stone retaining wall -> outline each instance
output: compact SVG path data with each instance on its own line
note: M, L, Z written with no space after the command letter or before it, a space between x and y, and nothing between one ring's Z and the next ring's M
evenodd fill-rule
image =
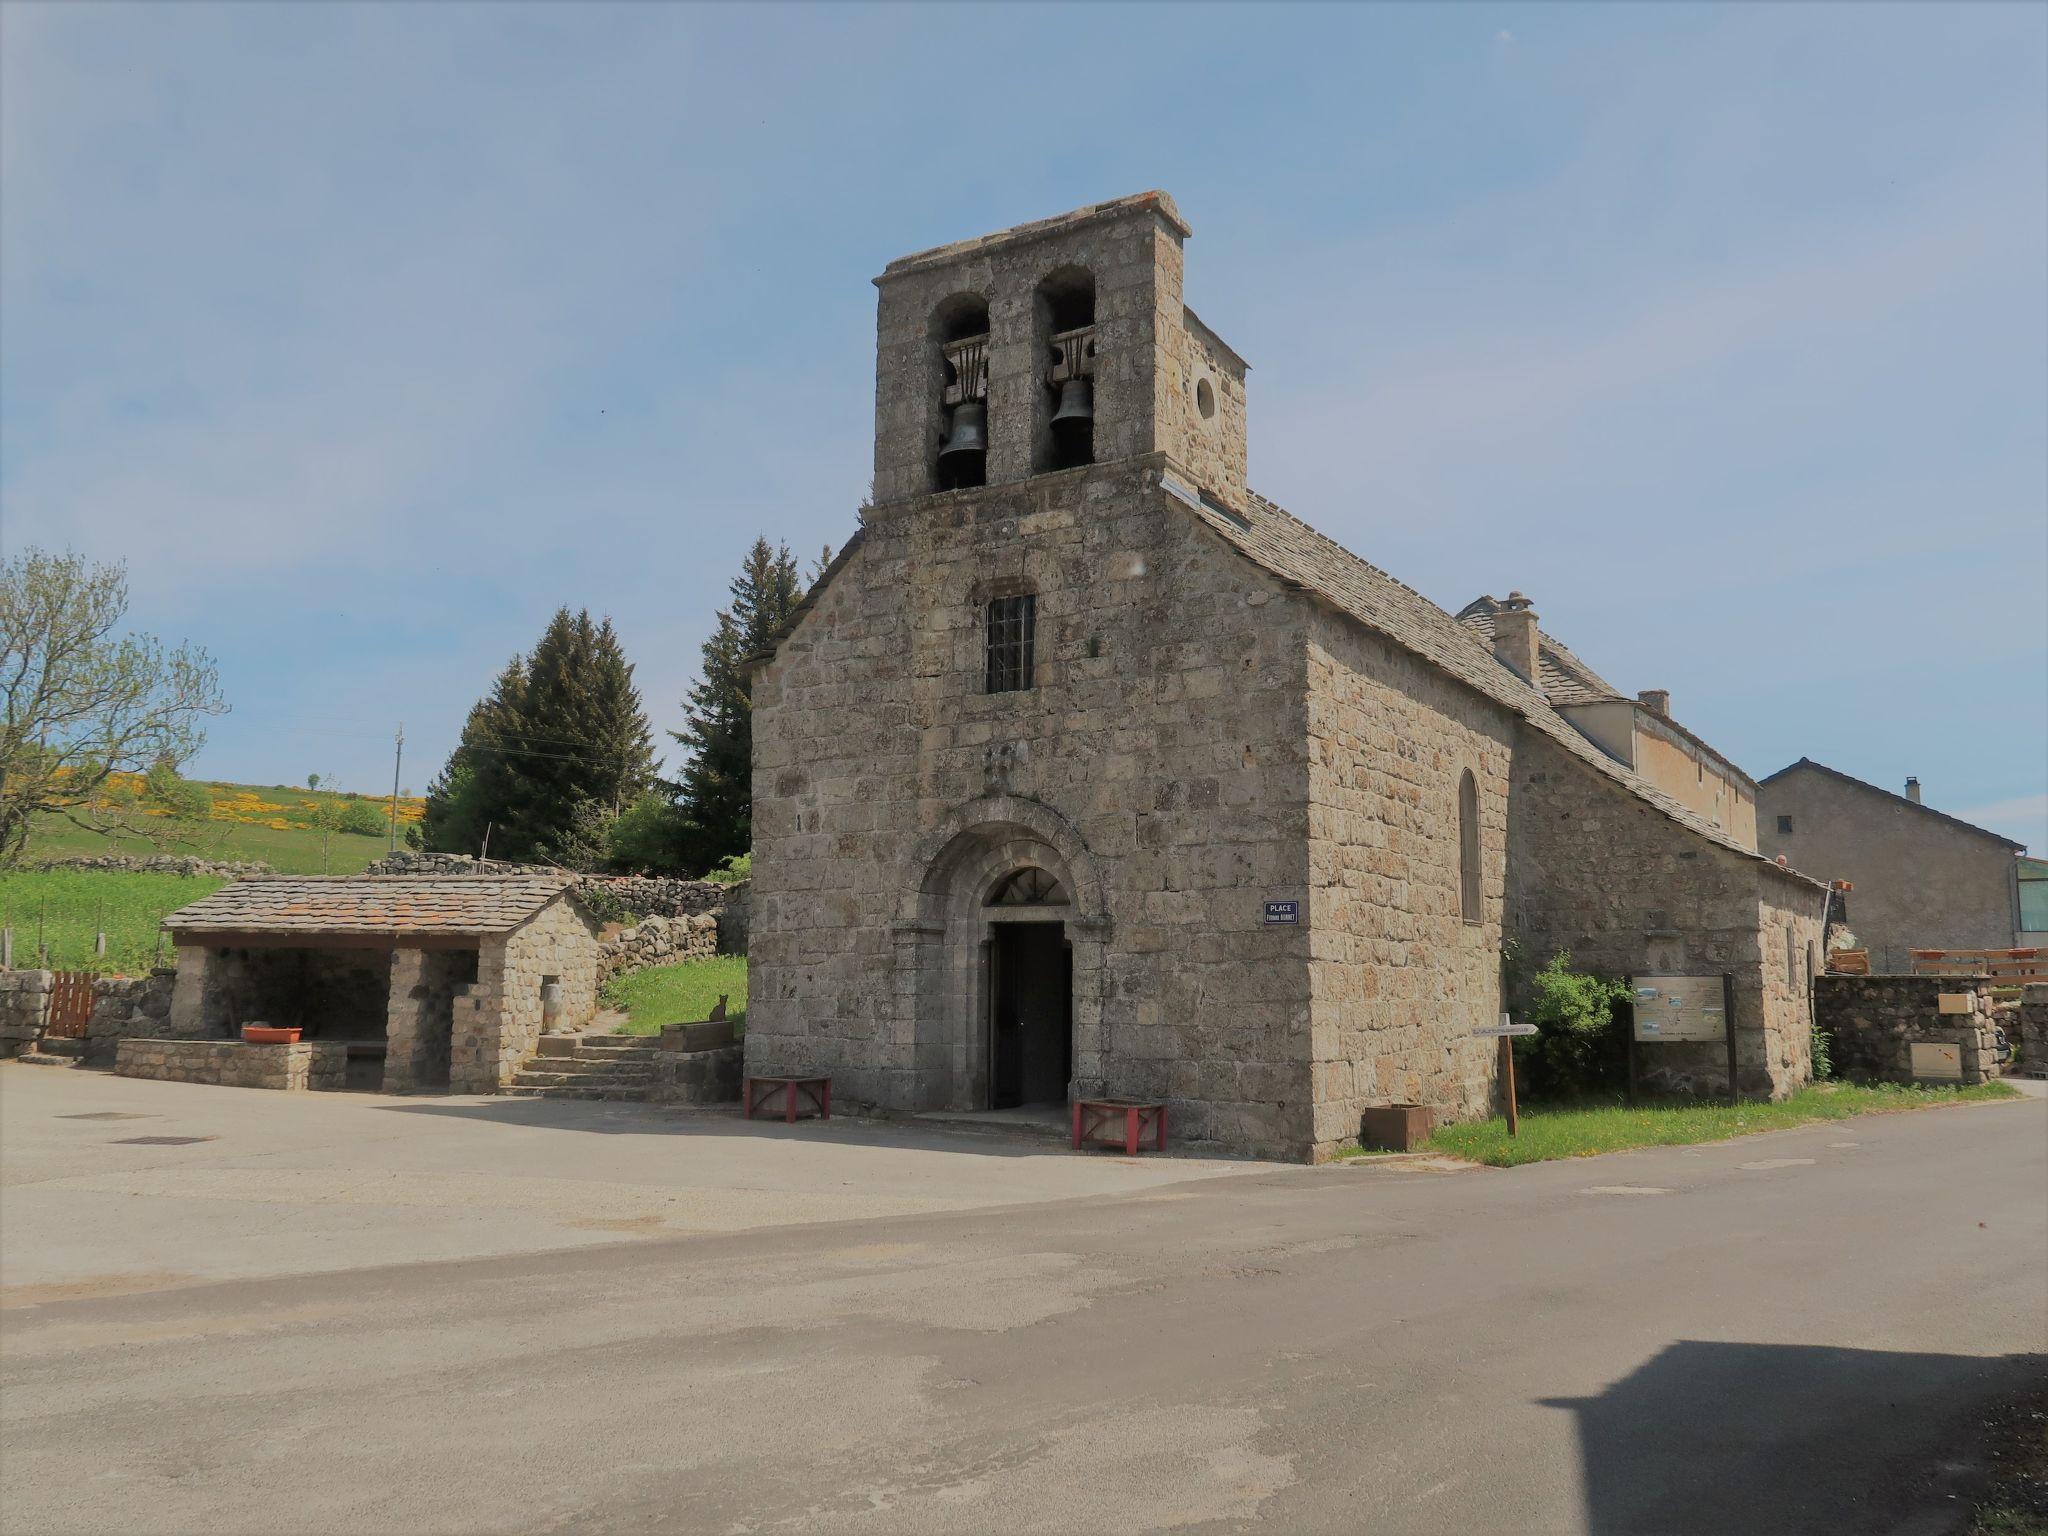
M600 981L651 966L713 956L720 950L718 920L709 913L695 916L649 917L637 925L606 937L600 944Z
M154 1037L165 1035L176 976L175 969L165 968L144 977L101 977L94 984L94 1008L87 1025L84 1052L85 1065L105 1067L115 1064L118 1042L131 1036Z
M126 1037L119 1042L114 1069L117 1075L159 1080L291 1091L339 1091L345 1084L346 1046L338 1042L301 1042L294 1044L257 1045L238 1041L192 1041Z
M15 1056L35 1045L41 1038L48 1022L55 973L48 970L0 970L0 1056Z
M1830 1035L1832 1063L1837 1074L1854 1080L1907 1083L1931 1080L1915 1076L1912 1061L1913 1044L1954 1044L1961 1048L1962 1083L1978 1084L1999 1075L1990 982L1984 978L1880 975L1866 977L1823 975L1814 982L1816 1025ZM1943 1012L1942 998L1967 1000L1948 1005L1963 1011Z

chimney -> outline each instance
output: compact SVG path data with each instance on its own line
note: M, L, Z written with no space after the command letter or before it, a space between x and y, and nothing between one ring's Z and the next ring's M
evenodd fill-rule
M1922 803L1922 797L1920 781L1917 777L1908 777L1905 782L1905 797L1917 805Z
M1496 658L1532 684L1537 680L1538 622L1529 599L1516 590L1502 601L1494 616L1493 644Z
M1639 692L1638 701L1643 707L1660 716L1669 717L1670 711L1670 694L1668 690L1658 689L1647 689Z

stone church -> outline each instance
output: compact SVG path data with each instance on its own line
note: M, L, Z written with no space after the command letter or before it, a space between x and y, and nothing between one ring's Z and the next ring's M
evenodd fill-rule
M1497 1099L1495 1043L1472 1035L1503 1012L1503 941L1536 962L1565 947L1579 965L1610 971L1733 975L1742 1088L1782 1096L1809 1075L1807 989L1825 893L1662 789L1569 721L1544 692L1536 614L1526 599L1465 624L1246 487L1247 363L1182 303L1184 223L1170 198L1155 191L899 259L879 276L875 481L862 524L754 673L754 871L747 1071L832 1074L840 1101L903 1113L1065 1103L1071 1094L1166 1101L1179 1143L1308 1160L1356 1143L1364 1107L1420 1101L1448 1120L1486 1114ZM1667 1041L1649 1069L1681 1085L1706 1087L1726 1054Z

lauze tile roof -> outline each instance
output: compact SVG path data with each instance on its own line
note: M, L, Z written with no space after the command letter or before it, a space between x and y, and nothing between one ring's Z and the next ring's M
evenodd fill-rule
M321 935L492 934L513 930L569 888L574 877L552 874L507 875L287 877L238 881L165 917L163 927L177 933L236 932Z

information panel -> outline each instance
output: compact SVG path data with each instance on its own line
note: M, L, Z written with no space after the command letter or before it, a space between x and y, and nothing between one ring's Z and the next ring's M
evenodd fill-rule
M1726 1039L1723 978L1716 976L1641 976L1633 979L1634 1009L1634 1038L1638 1041L1722 1041Z

